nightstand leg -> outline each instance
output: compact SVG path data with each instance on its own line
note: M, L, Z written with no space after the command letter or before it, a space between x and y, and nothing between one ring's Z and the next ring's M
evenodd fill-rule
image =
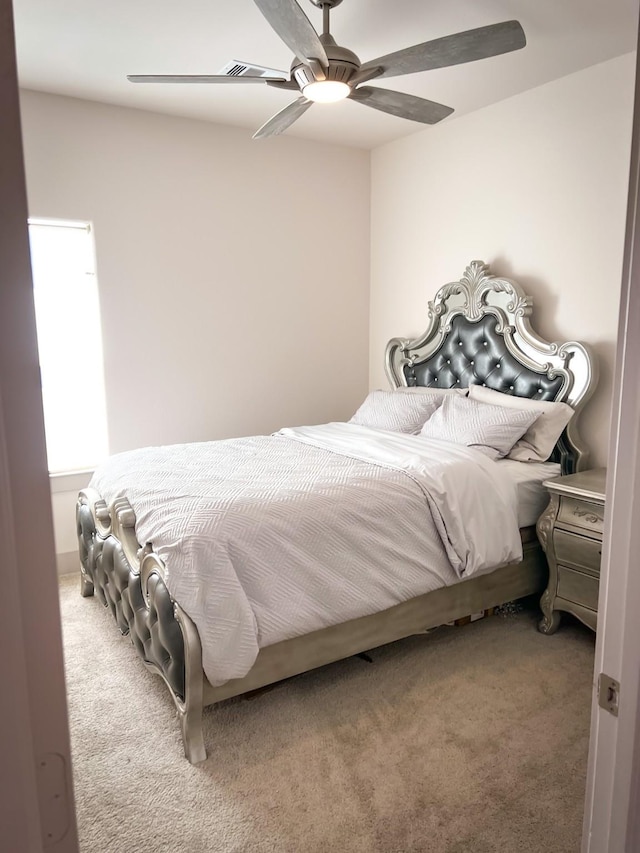
M542 633L548 635L555 633L558 629L561 619L561 612L553 609L553 600L548 588L543 594L540 602L540 606L543 614L543 617L538 624L538 630Z

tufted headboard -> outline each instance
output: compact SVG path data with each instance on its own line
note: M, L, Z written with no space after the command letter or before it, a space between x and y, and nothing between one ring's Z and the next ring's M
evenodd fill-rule
M573 473L586 467L588 454L580 440L577 423L580 410L593 391L597 381L596 362L588 347L578 342L548 343L532 330L529 320L532 310L532 300L514 280L494 278L486 264L473 260L459 281L444 285L428 305L429 325L424 334L413 340L394 338L387 345L385 370L393 387L418 386L449 388L465 388L472 384L481 384L498 391L533 399L568 402L576 412L556 445L552 459L561 463L563 473Z

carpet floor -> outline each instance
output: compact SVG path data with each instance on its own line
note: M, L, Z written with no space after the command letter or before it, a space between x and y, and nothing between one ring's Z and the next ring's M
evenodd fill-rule
M61 579L61 598L78 825L83 853L375 853L579 853L589 731L594 634L568 618L554 637L538 634L534 610L492 617L458 628L447 627L374 650L371 663L355 657L294 678L250 699L236 698L205 710L204 733L209 759L195 767L185 760L173 704L161 680L148 673L97 598L81 599L76 576Z

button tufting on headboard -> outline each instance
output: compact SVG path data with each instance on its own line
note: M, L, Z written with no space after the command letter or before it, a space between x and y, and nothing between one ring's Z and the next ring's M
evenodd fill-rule
M475 323L460 315L454 317L450 332L438 351L426 359L404 367L407 385L449 387L467 387L472 384L481 384L498 391L519 396L554 401L562 388L562 377L552 378L527 368L510 353L502 336L496 330L498 322L495 316L487 314Z

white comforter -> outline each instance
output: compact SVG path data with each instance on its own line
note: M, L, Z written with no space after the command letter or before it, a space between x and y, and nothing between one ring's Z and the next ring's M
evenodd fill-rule
M498 465L475 450L445 442L339 423L287 429L270 436L142 449L113 456L95 474L91 483L108 503L126 495L135 511L138 542L151 542L166 564L168 590L195 622L202 640L204 673L214 686L245 675L254 663L259 648L324 627L383 610L412 597L522 557L514 486Z

